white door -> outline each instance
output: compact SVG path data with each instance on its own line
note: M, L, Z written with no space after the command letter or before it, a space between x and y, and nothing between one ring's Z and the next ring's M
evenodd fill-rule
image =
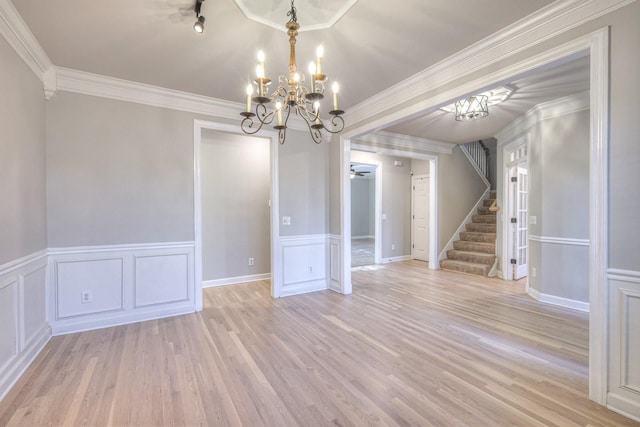
M429 175L418 175L412 177L412 258L417 260L428 261L429 243Z
M512 170L511 177L513 201L512 221L513 231L513 240L514 244L513 248L512 261L514 268L514 279L517 280L527 276L528 248L528 172L526 168L521 166L515 166Z

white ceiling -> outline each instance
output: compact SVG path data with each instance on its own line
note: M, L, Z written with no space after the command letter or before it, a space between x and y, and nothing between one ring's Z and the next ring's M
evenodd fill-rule
M102 1L70 0L49 1L35 0L14 0L15 6L55 65L242 103L247 82L253 79L256 63L256 51L265 50L267 76L273 79L287 71L289 41L283 32L248 18L233 0L205 0L201 12L206 18L205 34L198 35L193 30L195 0L106 0ZM324 45L323 73L341 84L341 107L346 110L472 44L550 4L551 0L408 0L392 2L384 0L359 0L329 29L301 32L298 38L297 51L299 69L306 71L306 64L313 59L317 45ZM385 130L454 143L489 137L536 104L588 89L588 62L584 59L537 75L515 77L512 82L518 89L505 103L491 108L489 118L465 123L455 122L452 115L438 110L404 123L395 125ZM318 0L298 0L298 21L304 30L305 22L311 27L313 11L325 3ZM266 7L273 13L280 13L283 29L291 0L236 1ZM354 3L348 0L330 0L332 9Z

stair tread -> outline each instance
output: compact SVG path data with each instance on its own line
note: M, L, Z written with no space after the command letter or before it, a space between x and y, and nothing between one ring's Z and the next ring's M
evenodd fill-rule
M490 266L485 264L480 264L463 261L453 260L443 260L440 264L441 268L448 271L452 271L458 273L462 273L469 274L486 277L490 269Z
M468 266L475 266L483 268L487 267L487 265L485 264L476 263L465 261L446 259L441 261L442 264L443 262L456 264Z

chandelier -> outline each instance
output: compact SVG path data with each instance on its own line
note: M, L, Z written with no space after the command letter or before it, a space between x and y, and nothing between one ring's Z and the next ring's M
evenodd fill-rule
M455 102L455 119L458 121L467 121L485 117L489 114L488 107L488 95L474 95L465 99Z
M252 97L254 89L251 84L247 86L246 110L240 113L244 118L241 123L241 130L247 134L254 134L261 130L264 125L271 125L274 121L278 124L273 126L278 132L280 145L285 142L288 121L292 113L303 119L314 142L318 145L322 140L322 131L334 134L341 132L344 128L343 110L338 108L338 85L335 81L332 86L333 94L333 107L328 113L331 117L326 126L320 116L320 101L324 99L325 85L327 77L322 71L322 62L323 50L321 46L317 50L317 63L310 62L309 75L311 82L310 89L304 85L306 80L305 75L298 72L295 50L296 38L300 27L297 21L296 9L292 0L290 11L286 13L290 18L286 25L290 46L290 56L288 70L288 76L279 75L278 87L269 94L270 79L266 77L264 64L265 56L262 51L258 52L258 59L259 63L256 69L255 90L256 96ZM252 112L252 101L256 106ZM268 108L268 104L273 104L272 109Z

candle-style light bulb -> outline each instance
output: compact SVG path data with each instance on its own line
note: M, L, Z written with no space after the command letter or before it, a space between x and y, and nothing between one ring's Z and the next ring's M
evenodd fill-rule
M323 47L321 44L317 49L316 53L317 55L317 68L316 66L317 72L318 74L322 74L322 57L324 53Z
M315 77L316 73L316 65L312 62L310 62L309 67L309 72L311 76L312 86L312 92L315 93L316 91L316 87L315 85L316 81Z
M320 113L319 111L320 105L319 101L315 101L313 105L316 116L316 124L320 124L320 116L319 118Z
M300 77L299 73L294 73L293 79L294 83L299 83L300 79Z
M264 66L265 60L265 55L263 51L261 49L257 54L258 61L262 71L262 76L260 77L264 78L266 76L265 69L265 64Z
M338 100L339 84L336 82L334 82L332 86L333 94L333 104L334 110L338 110Z
M282 113L281 108L282 110L282 105L280 101L278 101L277 103L276 101L276 106L278 122L278 126L281 126L282 124Z
M250 112L251 108L251 96L253 93L253 89L250 83L246 88L247 99L246 100L246 111L249 112Z

